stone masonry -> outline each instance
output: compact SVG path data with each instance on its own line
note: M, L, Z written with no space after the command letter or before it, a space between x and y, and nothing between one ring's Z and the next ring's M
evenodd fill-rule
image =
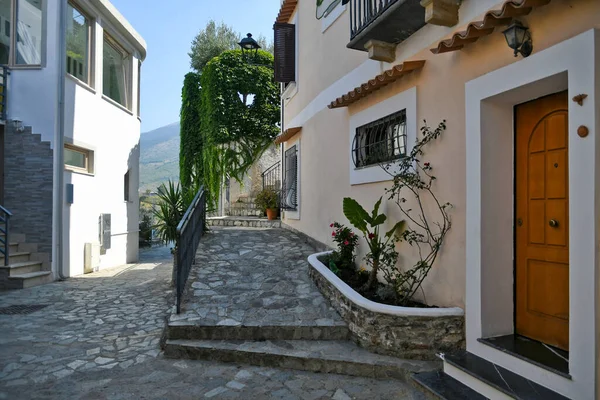
M38 252L51 253L52 243L52 213L53 191L53 152L48 142L42 142L40 134L32 134L32 128L27 126L23 132L16 132L13 124L9 121L5 126L5 169L4 206L14 214L11 220L11 231L26 234L28 243L38 243Z
M359 307L346 297L315 269L311 267L309 273L315 284L348 324L350 330L357 341L361 346L377 353L403 358L423 360L436 360L436 353L447 353L456 351L464 348L464 316L433 317L400 316L378 313Z

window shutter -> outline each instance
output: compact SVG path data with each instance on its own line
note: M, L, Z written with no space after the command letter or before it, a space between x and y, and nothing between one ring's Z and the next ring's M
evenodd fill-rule
M295 57L295 24L276 23L274 26L274 69L275 81L283 83L287 83L295 81L295 66L296 62Z

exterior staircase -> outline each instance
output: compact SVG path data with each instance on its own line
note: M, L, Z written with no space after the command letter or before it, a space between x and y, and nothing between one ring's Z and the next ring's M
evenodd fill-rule
M264 216L264 212L256 205L254 197L241 197L235 202L233 202L226 208L225 213L226 216L243 217L260 217Z
M37 244L27 243L25 235L21 234L11 233L9 247L9 262L6 266L4 256L0 256L0 290L21 289L40 285L52 282L53 278L50 269L50 265L49 254L38 252Z

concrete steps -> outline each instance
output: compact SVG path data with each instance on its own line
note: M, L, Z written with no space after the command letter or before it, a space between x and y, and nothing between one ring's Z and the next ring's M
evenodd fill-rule
M9 252L9 264L4 266L5 256L0 257L0 290L23 289L48 283L52 281L53 279L50 269L49 255L45 253L38 253L36 244L27 243L25 235L11 233L10 237Z
M181 358L199 360L207 360L309 371L325 373L333 373L374 378L408 380L411 374L439 369L442 363L429 361L406 360L371 353L349 341L313 340L238 341L234 340L221 341L207 340L178 340L168 339L165 345L165 356L171 358Z
M52 275L50 271L38 271L8 277L9 281L13 283L13 285L9 285L8 289L23 289L41 285L52 282Z

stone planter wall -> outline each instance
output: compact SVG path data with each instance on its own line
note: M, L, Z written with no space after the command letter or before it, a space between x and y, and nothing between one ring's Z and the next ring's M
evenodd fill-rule
M449 353L465 348L464 327L464 311L459 308L433 308L427 309L390 306L376 303L366 299L352 289L320 262L316 257L326 253L319 253L309 257L310 266L309 273L315 284L348 324L349 328L358 344L374 352L403 358L423 360L436 360L436 353Z

